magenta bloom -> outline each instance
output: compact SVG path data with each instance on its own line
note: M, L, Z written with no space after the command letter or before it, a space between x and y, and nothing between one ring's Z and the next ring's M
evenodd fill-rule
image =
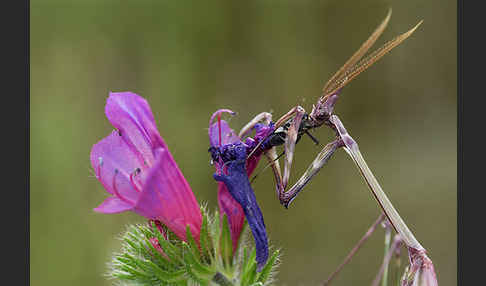
M132 211L151 220L157 220L163 223L181 239L186 241L186 226L190 227L191 232L198 241L202 221L202 217L198 203L189 185L182 174L157 129L152 112L146 100L136 94L129 92L110 93L105 109L106 115L111 124L117 129L97 143L92 148L90 156L91 163L97 177L111 196L93 210L103 213L117 213L125 211Z

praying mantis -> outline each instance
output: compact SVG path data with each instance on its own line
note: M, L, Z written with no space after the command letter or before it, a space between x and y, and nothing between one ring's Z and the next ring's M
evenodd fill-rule
M343 87L350 83L354 78L367 69L410 36L420 25L422 21L406 32L387 42L364 58L363 57L383 32L389 22L391 15L391 8L386 17L363 44L327 82L324 86L320 97L310 113L306 113L303 107L296 105L274 123L274 132L270 134L253 149L248 156L249 159L257 150L262 150L266 157L274 173L277 195L281 204L288 208L290 204L310 180L324 165L338 148L347 146L346 142L350 137L339 132L346 132L338 116L333 114L334 106ZM296 142L304 135L308 135L316 144L318 142L308 131L325 125L336 131L337 138L322 149L311 164L297 182L287 191ZM254 117L248 124L243 127L239 133L240 139L250 132L255 125L262 121L269 125L272 121L272 113L262 112ZM284 144L284 152L285 158L283 176L279 164L276 147Z
M407 271L407 277L412 277L421 271L428 273L433 285L438 285L432 262L427 256L425 248L421 245L407 226L389 200L371 171L359 150L357 143L349 134L338 116L332 113L342 88L413 34L423 21L418 22L415 26L406 32L397 36L363 58L385 29L391 17L391 8L386 17L363 44L327 82L324 86L321 95L308 114L302 106L295 106L273 123L271 113L263 112L257 115L240 130L238 138L246 138L244 145L247 152L246 163L264 153L272 169L275 179L277 196L282 205L287 208L308 183L320 170L337 150L342 146L356 165L389 222L401 238L408 249L410 261L410 267ZM317 140L308 132L322 126L327 126L335 132L335 139L323 148L296 183L287 190L294 153L296 144L303 135L307 135L317 144ZM271 131L263 137L253 138L247 136L253 130L261 128L261 123ZM223 149L209 149L215 161L225 156ZM279 163L279 157L285 154L283 174ZM277 155L277 147L284 145L284 151L281 155ZM231 156L226 156L227 163L232 162ZM408 285L415 279L410 280L402 285ZM219 139L221 143L221 130ZM221 177L217 174L215 178Z

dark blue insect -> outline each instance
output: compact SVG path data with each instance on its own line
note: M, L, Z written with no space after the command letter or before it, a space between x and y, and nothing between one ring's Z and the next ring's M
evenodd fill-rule
M268 259L268 241L262 213L259 207L253 190L247 175L246 165L247 147L242 143L236 143L223 146L222 150L224 154L225 162L227 174L214 174L215 180L223 182L234 199L241 205L253 235L256 247L257 272L261 271Z

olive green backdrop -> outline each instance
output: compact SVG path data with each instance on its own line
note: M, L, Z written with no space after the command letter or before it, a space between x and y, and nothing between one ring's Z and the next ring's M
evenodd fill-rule
M310 111L326 81L364 41L385 16L389 7L393 8L392 19L376 47L424 19L424 23L411 37L345 88L335 110L360 146L361 150L385 191L435 263L440 285L456 285L456 1L450 1L165 1L73 1L31 0L31 17L30 198L30 254L31 285L112 285L104 278L111 253L119 249L120 243L116 238L128 224L145 221L134 214L103 215L92 211L107 195L91 170L89 159L90 147L113 130L103 113L108 91L132 91L148 99L154 113L159 130L200 202L216 207L216 183L212 178L213 168L209 163L207 129L209 117L217 108L231 108L239 113L229 122L237 130L260 111L272 111L276 118L298 104ZM351 160L341 149L299 196L288 211L276 199L272 173L268 170L261 174L254 185L272 243L283 250L283 261L280 268L279 285L316 285L330 274L379 214L379 208ZM383 258L383 230L379 229L336 280L334 285L370 285ZM295 181L320 150L305 137L298 145L291 180ZM323 144L332 139L332 132L323 128L313 133Z

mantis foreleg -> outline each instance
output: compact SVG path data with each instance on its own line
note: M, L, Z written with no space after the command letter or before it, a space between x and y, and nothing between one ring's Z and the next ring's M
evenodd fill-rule
M294 108L295 112L295 115L293 119L287 132L287 136L285 140L284 148L285 152L285 158L284 171L282 183L284 189L286 188L290 177L290 171L294 153L296 141L297 141L298 135L299 130L302 119L305 114L305 110L302 107L298 106Z
M262 121L263 121L267 124L269 124L271 122L272 118L272 114L267 112L262 112L257 115L241 129L239 133L239 137L242 138L246 135L253 129L255 125Z
M327 163L336 150L344 145L341 139L336 139L336 140L327 144L321 151L307 169L301 177L288 191L284 192L282 196L279 197L281 202L287 209L290 204L295 198L298 194L317 172Z

